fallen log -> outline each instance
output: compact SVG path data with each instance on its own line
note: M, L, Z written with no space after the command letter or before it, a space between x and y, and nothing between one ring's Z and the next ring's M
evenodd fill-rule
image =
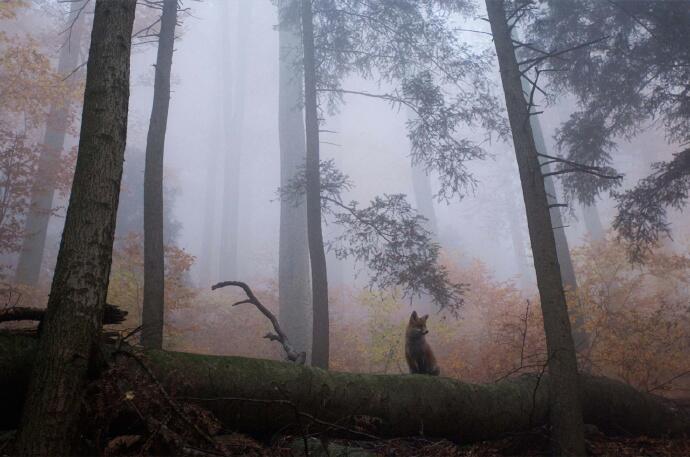
M33 321L42 321L45 313L45 308L29 307L14 306L0 309L0 322ZM126 318L128 312L123 310L112 304L106 304L104 310L103 325L121 324Z
M529 429L547 422L547 376L522 376L491 384L470 384L448 378L419 375L382 375L339 373L282 362L238 357L224 357L151 350L141 353L145 363L162 384L175 383L176 398L195 402L212 411L227 429L257 434L269 434L289 430L295 432L325 430L335 434L357 435L361 438L412 436L442 437L461 442L483 440ZM640 392L625 384L607 378L582 376L582 390L585 421L608 433L657 436L690 434L690 418L661 398ZM25 337L0 334L0 428L9 429L16 425L37 342Z

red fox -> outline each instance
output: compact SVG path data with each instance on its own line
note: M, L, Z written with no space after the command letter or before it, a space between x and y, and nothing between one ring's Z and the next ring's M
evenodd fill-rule
M419 318L415 310L411 316L407 327L406 334L405 353L407 362L411 373L427 374L436 376L440 374L440 370L438 366L434 355L429 345L425 340L425 336L428 332L426 325L428 314Z

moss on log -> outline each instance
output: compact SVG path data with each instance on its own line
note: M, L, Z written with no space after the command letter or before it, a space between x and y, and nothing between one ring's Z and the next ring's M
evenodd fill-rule
M290 427L329 428L338 433L356 430L382 437L425 435L429 437L442 437L462 442L471 442L521 431L546 423L548 414L547 381L533 376L523 376L491 384L470 384L448 378L419 375L376 375L332 372L278 361L148 350L144 353L147 364L162 382L176 382L178 396L188 398L210 410L230 429L259 434L272 434ZM585 376L581 379L585 421L607 432L621 432L654 436L689 434L690 419L658 397L640 392L625 384L606 378ZM0 402L3 406L0 421L1 428L11 428L18 418L19 400L23 397L36 344L31 338L0 335Z

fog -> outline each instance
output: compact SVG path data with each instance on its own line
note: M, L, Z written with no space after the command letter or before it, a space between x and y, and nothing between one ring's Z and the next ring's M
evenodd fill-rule
M177 244L197 257L192 276L202 287L224 278L217 272L217 258L205 259L202 251L209 186L215 182L214 231L213 246L219 246L224 152L231 132L224 114L223 97L228 97L229 103L241 96L244 100L239 167L239 261L241 277L275 277L277 273L279 202L276 191L279 186L278 101L278 40L276 8L269 1L247 0L244 13L249 15L238 21L239 1L231 1L224 7L219 0L192 3L176 45L173 63L173 85L165 155L166 181L178 191L171 214L181 224ZM463 198L434 204L439 230L438 236L444 248L486 263L503 279L527 276L530 284L534 283L533 274L517 271L509 228L506 222L514 215L527 239L524 207L520 198L515 159L508 143L495 141L486 148L492 154L488 160L471 163L469 167L477 181L476 188ZM336 132L322 134L321 154L324 159L332 159L355 183L347 198L364 202L381 193L406 193L414 201L409 154L410 148L405 129L406 110L379 100L347 95L339 113L327 114L322 128ZM145 149L146 123L150 116L155 45L138 45L132 59L132 82L128 145ZM647 174L651 162L669 159L672 149L665 146L663 134L650 124L649 130L628 142L621 140L613 165L625 175L623 189L630 187ZM557 105L550 105L540 118L549 148L553 148L553 134L573 108L572 101L559 99ZM568 240L575 246L583 242L586 234L580 206L574 205L564 212ZM604 194L597 206L604 228L609 227L614 212L614 202ZM246 66L223 68L223 53L229 54L231 63L239 54L241 47L247 55ZM350 78L342 86L354 90L377 90L375 83ZM465 32L463 38L479 48L491 46L490 40L480 35ZM352 281L356 266L345 261L341 267L346 282ZM242 95L232 93L242 71L247 84ZM201 277L200 265L204 262L214 265L212 277ZM677 240L683 240L683 219L679 219ZM473 21L470 26L487 29L480 21ZM479 137L484 132L465 132ZM431 175L432 190L438 188ZM222 41L225 32L229 42Z

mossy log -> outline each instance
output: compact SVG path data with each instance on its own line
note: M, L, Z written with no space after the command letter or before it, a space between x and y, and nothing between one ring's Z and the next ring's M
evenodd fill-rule
M419 375L380 375L331 372L284 362L236 357L225 357L153 350L147 350L142 354L146 364L163 384L175 382L176 397L189 399L212 411L228 429L266 435L288 430L328 428L335 434L353 434L383 437L418 436L441 437L463 442L489 439L510 433L523 431L546 422L548 417L547 377L523 376L491 384L471 384L448 378ZM661 398L640 392L625 384L607 378L582 376L582 393L585 421L606 432L653 436L690 434L690 418ZM15 428L37 342L26 337L0 335L0 429Z

